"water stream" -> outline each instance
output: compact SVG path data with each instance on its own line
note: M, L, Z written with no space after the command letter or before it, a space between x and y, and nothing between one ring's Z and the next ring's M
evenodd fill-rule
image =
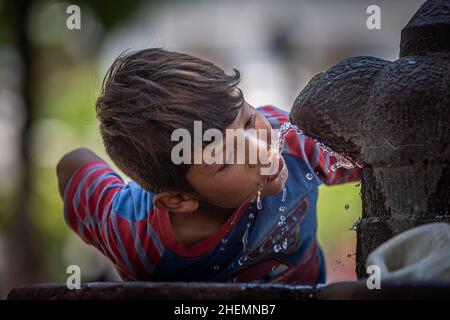
M280 207L278 211L279 215L278 225L280 228L280 233L276 235L272 241L274 253L277 253L288 248L288 242L287 233L290 229L286 223L286 216L287 210L286 206L287 194L286 179L287 181L286 167L280 172L280 176L282 183L282 191ZM339 168L343 168L350 169L354 167L353 163L348 159L342 155L334 151L324 144L313 139L322 152L336 160L330 167L328 170L335 171ZM277 141L272 144L272 148L277 148L280 156L284 147L286 136L289 132L294 131L299 135L308 136L299 128L290 122L286 122L281 125L278 131ZM238 265L241 266L248 260L247 251L247 245L250 228L255 217L255 215L252 211L249 215L249 219L242 240L243 250L243 254L238 261ZM256 203L256 208L252 207L252 210L260 211L263 207L262 202L262 194L266 181L259 186L255 199ZM312 173L306 173L305 177L308 181L312 181L314 177ZM221 250L224 251L225 243L222 243L222 247ZM218 270L219 266L215 266L214 269Z

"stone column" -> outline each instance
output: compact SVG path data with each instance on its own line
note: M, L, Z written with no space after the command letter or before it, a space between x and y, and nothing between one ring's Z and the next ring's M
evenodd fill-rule
M402 31L400 49L400 58L392 62L373 57L357 57L346 59L325 72L315 76L296 98L290 117L292 122L309 134L356 161L362 165L361 190L363 205L362 219L357 225L357 274L360 278L366 276L364 264L367 255L379 245L400 232L424 223L450 221L450 147L449 143L450 109L450 0L429 0L423 4Z

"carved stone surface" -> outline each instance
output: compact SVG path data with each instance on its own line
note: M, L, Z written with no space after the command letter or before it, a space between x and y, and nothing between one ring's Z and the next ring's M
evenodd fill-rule
M420 224L441 221L449 222L450 176L450 146L449 142L450 120L450 0L428 0L418 11L403 30L400 51L400 58L392 62L372 57L355 57L344 60L325 72L314 77L296 99L290 117L291 121L310 135L326 143L337 151L347 155L363 166L361 179L363 208L362 220L357 224L357 273L360 278L366 276L364 262L368 254L380 244L399 233Z

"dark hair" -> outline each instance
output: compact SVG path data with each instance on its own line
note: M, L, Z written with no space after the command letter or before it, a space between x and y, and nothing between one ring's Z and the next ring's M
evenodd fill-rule
M243 103L243 94L237 87L240 81L240 73L235 68L233 75L228 75L220 68L209 62L187 54L172 52L156 48L152 48L134 52L121 54L113 63L107 73L103 82L101 94L96 103L97 118L100 122L100 130L107 153L118 167L132 179L139 183L146 190L154 192L169 191L195 191L185 178L189 165L184 164L176 165L171 161L171 150L178 142L171 141L171 133L178 128L187 129L193 137L194 120L201 120L203 131L214 128L224 131L234 120Z

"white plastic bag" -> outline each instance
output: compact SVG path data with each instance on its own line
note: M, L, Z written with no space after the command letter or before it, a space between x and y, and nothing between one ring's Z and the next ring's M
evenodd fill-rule
M450 225L446 223L431 223L414 228L400 234L384 243L374 250L367 258L366 263L366 268L370 265L376 265L380 268L382 281L402 279L407 280L450 280Z

